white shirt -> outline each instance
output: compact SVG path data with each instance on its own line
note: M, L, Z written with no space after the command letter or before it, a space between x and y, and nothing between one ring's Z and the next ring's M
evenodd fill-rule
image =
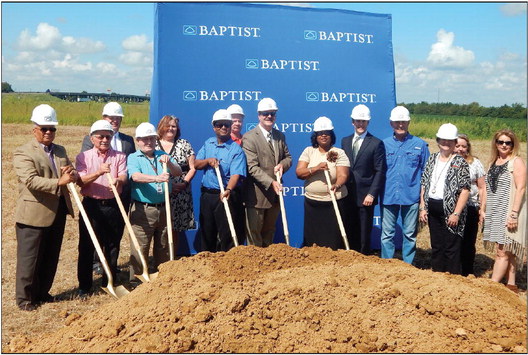
M113 149L118 151L121 152L123 151L122 145L122 141L120 137L119 132L116 132L113 136L112 140L111 145Z
M261 130L265 139L266 139L266 142L268 142L268 135L272 133L272 130L269 131L269 132L259 124L258 126ZM271 138L271 142L273 145L273 139L271 135L270 140Z
M358 133L354 133L354 136L352 140L352 150L354 146L354 143L357 137L359 137L358 146L358 151L359 151L364 140L367 134L367 132L366 130L363 134L359 135L356 134Z

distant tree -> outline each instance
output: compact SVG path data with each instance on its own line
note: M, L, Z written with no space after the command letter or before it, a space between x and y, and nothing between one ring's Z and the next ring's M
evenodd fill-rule
M14 92L14 91L11 86L8 82L2 82L2 87L1 92L4 93L9 93Z
M87 94L87 91L84 90L80 93L84 94Z

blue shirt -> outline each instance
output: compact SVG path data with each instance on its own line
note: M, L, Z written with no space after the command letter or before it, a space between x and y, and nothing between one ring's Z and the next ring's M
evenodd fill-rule
M127 161L128 176L131 184L131 196L132 200L153 204L165 202L164 183L140 183L136 182L132 179L132 175L137 172L148 175L160 175L163 171L162 163L159 161L159 157L166 154L165 152L157 150L154 151L154 159L151 160L139 150L129 155ZM172 184L168 183L169 193L172 191ZM176 164L173 158L171 158L171 163Z
M386 151L386 158L387 168L384 193L382 195L382 204L387 205L411 205L419 202L420 196L420 183L422 174L429 156L428 144L423 140L408 133L403 141L399 141L393 136L387 138L383 141Z
M232 140L230 139L226 142L219 145L216 137L212 137L207 139L199 151L196 157L197 160L201 160L211 158L216 158L220 162L219 167L223 182L225 187L232 175L239 175L244 178L247 174L247 164L246 157L241 147ZM202 186L211 189L220 189L215 169L208 164L204 169L202 181ZM241 180L239 179L237 186L241 185Z

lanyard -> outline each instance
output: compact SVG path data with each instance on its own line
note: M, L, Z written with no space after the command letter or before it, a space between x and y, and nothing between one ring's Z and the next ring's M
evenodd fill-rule
M154 160L153 158L154 164L145 154L145 157L152 167L154 171L156 174L157 176L158 174L156 158L156 155L154 155Z

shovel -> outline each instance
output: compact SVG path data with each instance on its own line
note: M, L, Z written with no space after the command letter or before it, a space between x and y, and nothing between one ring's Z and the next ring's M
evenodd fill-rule
M114 184L114 180L110 173L106 173L107 178L111 187L117 202L131 239L133 243L134 247L139 255L140 260L143 267L143 273L140 275L133 275L137 278L143 282L143 283L152 281L154 279L158 276L158 273L150 274L148 272L148 266L144 256L141 250L139 243L130 223L129 219L125 210L118 192Z
M283 228L285 239L287 245L290 246L289 235L288 226L286 217L286 213L284 204L284 200L282 191L280 191L279 196L282 220ZM276 173L276 178L278 183L281 184L280 177L280 173L278 170Z
M125 287L121 285L114 287L112 274L110 268L102 250L86 213L76 189L74 183L68 183L67 185L76 202L80 212L83 218L93 243L108 279L107 287L102 287L103 290L109 294L117 298L120 298L130 293Z
M350 249L344 226L343 224L341 215L338 207L335 195L335 193L331 188L332 186L329 173L328 170L324 170L325 175L327 183L332 200L333 205L338 223L339 227L344 243L346 250L350 250Z
M170 261L175 260L174 257L174 244L173 240L172 221L171 214L169 193L168 182L164 182L165 203L167 231L168 233L169 250L170 254ZM162 162L163 170L166 174L167 172L167 164Z
M222 201L224 204L225 210L227 217L229 226L233 240L235 247L239 246L237 238L235 229L233 223L231 214L227 199L228 198L223 198ZM222 195L224 192L223 182L222 180L220 171L218 166L216 166L215 169L221 193Z

